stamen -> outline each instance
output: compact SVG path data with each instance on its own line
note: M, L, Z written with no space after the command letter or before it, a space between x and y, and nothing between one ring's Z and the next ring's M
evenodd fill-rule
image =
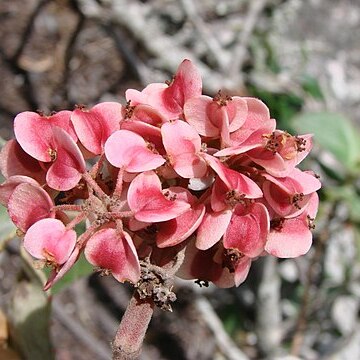
M49 148L48 151L48 155L49 153L52 162L56 161L57 157L57 150Z
M222 267L227 268L229 269L230 273L236 272L235 271L236 267L241 258L245 256L238 250L233 248L229 248L231 249L224 249L224 251L222 255Z
M125 116L124 114L125 119L130 119L132 116L134 112L135 108L135 106L131 106L130 103L131 105L131 100L130 100L126 103L125 110Z
M213 101L217 102L219 106L226 106L230 100L231 102L233 98L227 95L223 96L221 90L219 90L217 94L213 97Z
M276 218L270 221L270 228L276 231L280 232L283 228L283 224L285 220L284 218Z

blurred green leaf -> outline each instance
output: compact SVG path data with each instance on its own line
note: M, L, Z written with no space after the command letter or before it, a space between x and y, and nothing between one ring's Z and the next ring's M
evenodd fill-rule
M308 75L304 75L302 79L301 83L303 90L314 98L316 99L323 100L324 98L323 94L320 87L319 83L316 78L313 77Z
M58 281L51 289L51 293L54 294L58 293L68 286L69 286L75 281L82 277L86 276L94 272L94 267L88 263L83 254L82 254L78 260L70 270L65 274L63 278ZM44 270L48 276L51 270L52 269L46 268Z
M296 129L301 133L313 133L315 136L315 140L319 145L333 154L337 160L341 162L347 169L351 170L358 164L360 157L360 136L357 130L349 120L349 119L340 114L327 112L308 113L303 113L293 118L293 122Z

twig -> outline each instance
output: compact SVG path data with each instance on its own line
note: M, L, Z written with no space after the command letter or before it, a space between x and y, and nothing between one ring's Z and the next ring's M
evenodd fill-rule
M219 67L222 72L227 68L228 62L228 55L225 51L220 45L215 36L211 32L202 19L199 15L196 8L196 3L191 0L181 0L182 6L188 18L191 22L194 27L207 47L213 58Z
M213 333L217 344L223 354L230 360L248 360L248 358L236 345L226 332L221 321L208 300L205 298L200 296L195 300L195 305L197 309L206 323Z
M256 330L258 337L258 345L261 352L267 356L274 356L279 348L279 346L281 339L281 320L280 297L280 280L277 269L277 259L273 257L267 256L261 260L261 277L257 288L256 311Z
M93 352L97 359L102 360L110 360L111 356L110 348L105 347L101 342L84 328L79 322L75 320L65 312L63 308L55 299L52 304L53 310L55 315L61 323L67 327L81 342Z
M254 30L259 16L266 4L268 0L254 0L250 1L250 8L243 26L243 29L239 35L238 44L236 49L233 55L232 60L228 69L228 77L234 76L234 74L240 74L240 71L245 59L247 51L247 47L250 41L251 35Z

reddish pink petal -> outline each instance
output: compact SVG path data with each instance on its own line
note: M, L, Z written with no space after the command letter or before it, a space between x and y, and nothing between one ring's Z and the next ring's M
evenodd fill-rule
M261 190L255 182L246 176L238 172L228 168L219 161L218 159L206 154L203 154L206 160L212 168L218 175L222 181L226 184L228 190L236 190L240 194L244 194L246 198L259 198L263 195Z
M128 202L129 206L134 213L137 220L147 222L158 222L170 220L182 214L190 208L190 204L184 201L167 199L162 192L160 179L158 177L153 171L149 171L139 174L131 183L128 192Z
M157 238L156 236L157 246L160 248L177 245L188 238L199 226L205 213L205 206L202 204L196 204L197 198L189 193L190 192L185 189L177 187L169 188L170 194L176 194L177 198L188 202L193 207L178 217L169 221L163 222L157 224Z
M122 108L121 104L114 102L105 102L95 105L91 110L78 108L74 110L71 116L72 121L79 139L86 149L95 154L101 154L103 151L103 147L107 139L112 133L120 128L120 125Z
M2 149L0 155L0 170L4 177L7 178L17 175L22 175L30 177L36 180L41 184L45 183L46 172L41 166L38 160L35 159L26 153L14 138L5 144Z
M241 258L236 266L235 270L234 279L236 287L237 287L246 280L247 277L250 269L251 263L251 259L245 256Z
M165 163L165 159L160 155L156 154L148 148L144 139L139 135L127 130L118 130L109 137L105 144L105 153L108 160L113 166L124 169L129 172L140 172L154 169Z
M204 281L211 281L217 286L223 288L229 288L234 286L234 275L229 272L227 268L225 268L219 263L213 260L218 250L218 246L215 246L205 251L201 251L196 248L192 240L187 246L185 253L185 259L176 275L181 278L189 280L192 279L198 279Z
M60 220L54 219L43 219L38 221L27 230L24 239L24 247L32 256L38 259L42 259L54 264L55 266L64 264L69 258L76 244L76 233L73 229L67 230L64 225Z
M305 214L304 213L295 218L285 219L279 229L272 229L270 232L264 249L271 255L281 258L294 258L306 254L310 248L312 243L312 234Z
M221 212L207 212L204 217L197 231L196 247L201 250L207 250L219 241L225 232L230 222L232 215L232 210L226 210Z
M71 189L77 185L86 169L85 161L79 149L76 144L66 132L60 128L54 126L53 131L56 150L56 159L47 172L46 180L48 185L55 190L66 191Z
M264 247L269 230L270 224L270 219L266 207L260 203L255 203L247 206L237 205L234 210L230 223L224 235L224 239L223 240L225 248L229 249L233 248L238 250L247 257L253 258L259 256L264 251Z
M201 95L202 87L202 81L199 72L190 60L184 60L180 65L171 84L167 87L163 89L159 89L158 91L152 91L148 95L147 103L151 105L161 112L165 116L170 119L176 119L182 114L184 105L187 100L193 97Z
M142 122L155 126L161 126L161 124L165 123L167 120L161 113L154 108L152 106L143 104L140 104L133 107L131 107L131 112L127 117L126 115L124 121L128 121L135 122L133 121Z
M40 187L38 183L33 179L26 176L16 175L8 178L4 183L0 185L0 204L1 204L7 207L8 202L10 197L15 189L18 185L24 183L28 183L37 187Z
M138 257L130 235L125 232L121 234L115 229L111 228L106 228L98 231L88 240L85 249L85 254L86 258L92 265L97 266L103 269L107 269L111 271L113 276L120 282L129 281L136 284L140 277L140 267Z
M10 197L8 203L8 211L11 218L14 223L21 231L26 232L29 227L38 221L45 218L54 217L54 213L51 211L54 205L52 200L48 194L38 185L27 183L22 183L15 188Z
M70 135L70 136L74 141L78 141L70 120L71 111L61 111L51 116L42 116L33 112L23 112L17 115L14 121L14 131L17 140L26 153L27 153L39 161L48 162L52 161L51 157L49 153L49 149L53 149L53 135L52 128L56 126L61 128Z

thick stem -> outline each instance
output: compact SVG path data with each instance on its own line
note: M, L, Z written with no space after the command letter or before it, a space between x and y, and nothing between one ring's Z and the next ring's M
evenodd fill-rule
M145 334L153 314L154 306L153 301L148 299L144 300L140 300L136 290L129 304L119 326L112 345L113 356L113 360L134 360L139 359L141 349Z

